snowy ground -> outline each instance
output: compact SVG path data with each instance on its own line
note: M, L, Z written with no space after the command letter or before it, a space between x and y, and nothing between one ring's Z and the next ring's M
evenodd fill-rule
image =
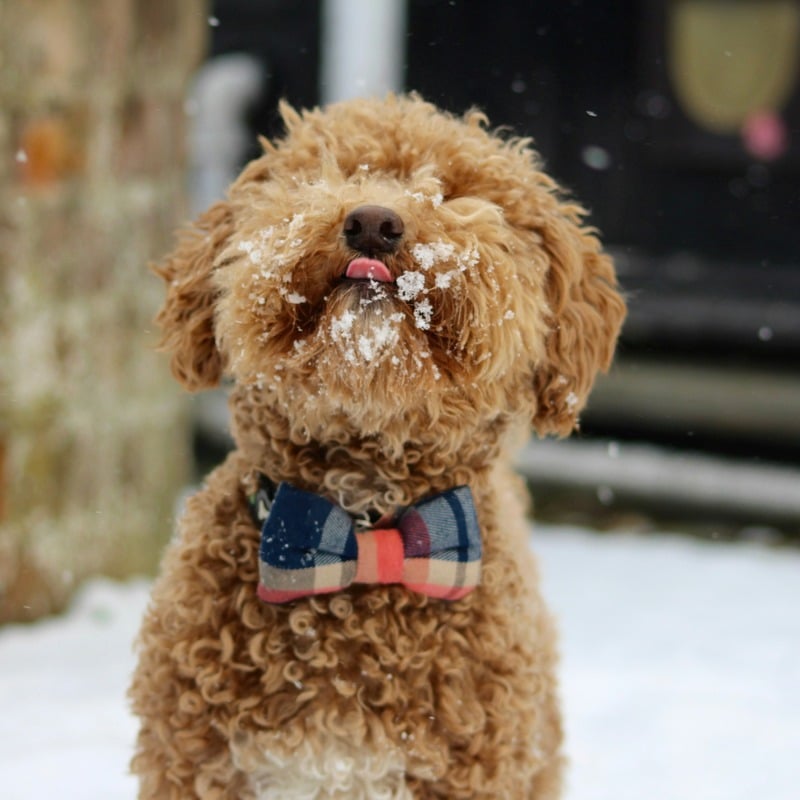
M800 768L800 553L754 545L704 544L668 536L598 535L562 527L538 530L533 544L541 559L546 594L561 620L563 659L562 680L571 764L567 800L789 800L798 796ZM132 666L130 643L146 600L147 584L96 582L86 588L67 617L30 626L0 630L0 795L6 800L133 800L136 785L125 773L135 727L125 708L124 692Z

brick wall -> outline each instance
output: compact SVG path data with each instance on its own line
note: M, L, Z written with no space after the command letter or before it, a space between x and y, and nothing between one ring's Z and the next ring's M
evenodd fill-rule
M185 87L205 48L208 14L203 0L38 0L37 4L0 0L0 609L0 621L31 618L60 608L83 577L98 573L121 576L152 569L171 528L176 493L187 477L188 443L185 402L170 376L165 359L154 352L156 336L151 322L161 298L160 282L149 274L146 264L170 248L173 228L184 220Z

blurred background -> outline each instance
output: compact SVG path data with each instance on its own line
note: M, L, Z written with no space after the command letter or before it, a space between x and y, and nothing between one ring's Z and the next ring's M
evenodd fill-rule
M256 155L252 132L278 132L275 108L281 96L300 106L388 90L414 90L456 113L477 104L493 122L533 138L549 170L585 204L614 257L631 306L615 367L596 387L578 435L567 442L536 442L523 453L519 465L532 484L539 517L604 526L648 527L665 522L701 536L785 539L800 531L800 225L800 4L795 0L658 0L498 2L492 5L440 0L302 3L229 1L214 3L210 54L195 85L198 135L194 199L204 208L238 171L242 158ZM200 400L199 454L217 460L216 448L224 445L224 407L213 396ZM228 133L208 135L219 116L221 94L227 105ZM218 146L221 137L232 144L225 157Z
M173 229L218 198L245 161L258 154L257 134L278 134L277 100L304 107L356 95L415 90L453 112L480 106L495 124L532 137L550 172L584 203L612 253L631 306L615 367L598 385L573 440L535 442L520 455L520 467L532 486L538 518L599 528L654 530L667 525L698 536L797 543L800 516L800 0L547 0L483 3L456 0L40 0L36 3L0 1L0 562L0 621L31 619L62 608L80 581L95 573L119 577L153 570L171 529L177 495L220 459L228 445L224 393L186 399L153 348L158 336L151 326L162 290L145 266L171 248Z

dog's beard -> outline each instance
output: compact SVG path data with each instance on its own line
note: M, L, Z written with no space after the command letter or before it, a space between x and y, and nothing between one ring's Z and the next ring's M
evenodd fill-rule
M313 333L295 342L293 350L313 371L313 380L316 396L353 413L371 406L376 410L395 411L417 401L420 388L442 379L425 335L417 326L412 308L396 298L393 288L379 284L359 283L341 285L331 292Z
M395 287L358 281L335 285L315 309L314 323L295 330L294 339L285 342L280 353L273 351L256 383L269 391L285 412L321 422L327 417L346 415L360 430L373 428L389 417L396 417L420 406L446 383L437 364L425 331L417 327L413 308L397 297Z
M346 258L338 259L305 257L279 277L273 273L253 275L250 265L224 274L222 313L216 318L229 354L229 368L239 384L267 391L262 399L292 415L311 416L321 422L327 415L347 414L362 430L368 427L366 416L381 420L418 411L435 417L444 395L450 396L475 370L474 359L491 353L491 347L473 346L484 335L481 312L489 310L487 304L470 300L473 290L485 288L466 279L465 273L478 262L474 245L457 252L440 242L420 251L415 261L386 259L396 281L349 279L345 274Z

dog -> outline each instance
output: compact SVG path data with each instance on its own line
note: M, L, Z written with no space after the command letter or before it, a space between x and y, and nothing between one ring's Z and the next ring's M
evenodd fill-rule
M166 300L158 318L175 377L191 392L229 382L234 449L187 504L163 563L138 640L139 659L130 694L141 725L133 763L142 798L365 798L557 798L561 789L562 759L554 625L539 593L536 567L529 549L524 486L511 470L511 454L532 427L541 435L572 432L597 373L609 366L625 309L612 266L580 208L546 175L529 141L491 131L479 110L452 116L414 95L354 100L300 113L282 104L285 135L263 143L263 155L246 166L227 194L182 234L173 253L156 269L165 282Z

